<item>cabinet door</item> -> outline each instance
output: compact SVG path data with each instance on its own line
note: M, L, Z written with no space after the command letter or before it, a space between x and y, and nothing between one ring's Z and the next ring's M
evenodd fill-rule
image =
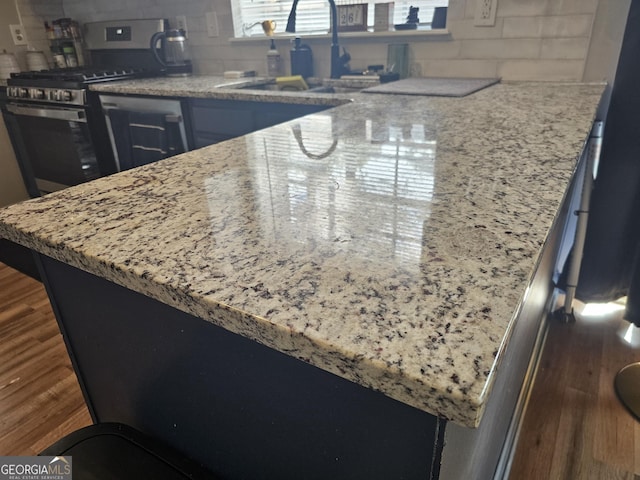
M206 99L190 99L190 114L195 148L199 148L265 128L309 114L325 110L329 106L291 104L268 102L238 101Z
M256 103L255 114L254 118L256 130L269 127L281 123L313 113L314 113L330 108L326 106L314 105L286 104L275 103Z
M239 136L252 132L255 128L252 109L246 103L250 102L239 102L220 100L193 99L190 104L192 126L196 148Z

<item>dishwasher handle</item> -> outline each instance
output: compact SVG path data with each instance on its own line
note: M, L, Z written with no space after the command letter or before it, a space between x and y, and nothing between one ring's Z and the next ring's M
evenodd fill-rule
M87 123L86 116L84 110L74 109L61 109L41 107L21 106L13 104L7 104L6 107L7 111L17 115L31 116L36 117L85 123Z

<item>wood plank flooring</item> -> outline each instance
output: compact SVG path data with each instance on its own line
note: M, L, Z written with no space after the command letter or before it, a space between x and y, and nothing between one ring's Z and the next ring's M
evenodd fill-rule
M0 263L0 455L34 455L69 432L90 424L91 420L46 294L42 284Z
M613 385L615 373L627 364L640 360L640 349L637 344L638 329L631 329L636 339L631 345L622 338L630 324L622 319L622 310L597 318L580 314L581 306L576 306L576 323L566 324L552 321L524 420L511 471L510 480L566 479L593 480L640 480L640 424L631 416L617 399Z
M600 321L579 317L575 324L552 323L534 385L510 475L510 480L640 480L640 424L631 417L618 401L613 390L613 375L625 364L640 360L640 333L636 332L636 347L629 346L622 340L619 331L628 326L619 313ZM89 416L45 292L40 283L0 263L0 455L33 455L66 434L91 423Z

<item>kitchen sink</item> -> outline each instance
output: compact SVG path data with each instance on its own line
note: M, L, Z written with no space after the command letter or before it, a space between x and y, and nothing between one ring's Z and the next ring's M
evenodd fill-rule
M339 93L335 87L321 84L319 85L310 84L308 90L300 90L292 88L282 87L274 82L265 82L267 83L248 84L235 87L236 89L247 90L272 91L277 91L303 94L318 93Z
M378 84L378 82L373 83L369 81L368 82L358 81L357 82L340 80L325 80L319 79L315 82L306 81L309 87L307 90L298 90L286 85L278 85L275 80L255 81L231 85L225 87L246 91L266 91L296 93L301 95L318 94L328 94L351 93L359 92L361 90Z

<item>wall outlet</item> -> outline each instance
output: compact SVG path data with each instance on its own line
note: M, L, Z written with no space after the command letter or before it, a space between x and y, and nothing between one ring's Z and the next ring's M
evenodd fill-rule
M474 21L474 26L494 26L495 22L497 7L497 0L476 0L476 9Z
M175 21L176 29L180 29L184 30L186 35L188 33L186 16L184 15L180 15L175 17Z
M218 27L217 16L216 12L207 12L206 17L207 31L208 37L219 37Z
M23 25L18 24L9 25L14 44L17 45L27 45L28 42L26 32Z

